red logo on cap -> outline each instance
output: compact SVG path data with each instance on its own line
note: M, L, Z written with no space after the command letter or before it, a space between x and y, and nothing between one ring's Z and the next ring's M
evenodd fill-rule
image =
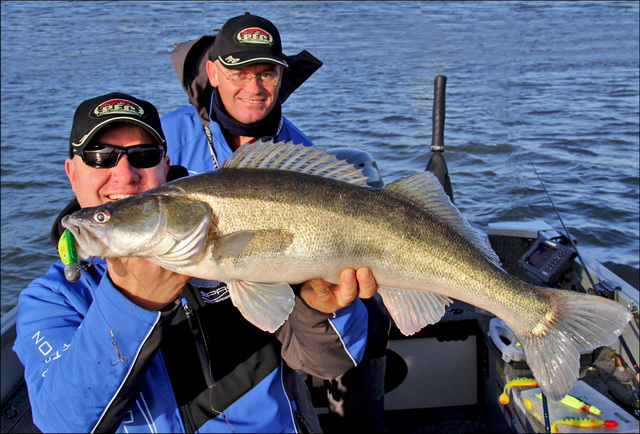
M239 43L244 44L273 45L273 37L266 31L260 28L254 27L246 28L237 33L236 38Z
M121 99L113 99L104 102L96 107L94 110L95 117L99 117L104 115L123 114L139 116L144 116L144 111L139 105L127 100Z

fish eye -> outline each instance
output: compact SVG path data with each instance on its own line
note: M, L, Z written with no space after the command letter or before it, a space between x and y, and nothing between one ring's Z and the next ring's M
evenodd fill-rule
M110 212L106 209L98 209L93 215L93 220L98 223L105 223L110 220L111 216Z

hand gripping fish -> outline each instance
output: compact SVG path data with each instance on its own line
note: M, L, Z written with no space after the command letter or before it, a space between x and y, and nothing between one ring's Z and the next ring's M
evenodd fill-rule
M368 187L360 171L320 149L300 145L259 141L241 146L219 170L175 180L140 194L115 202L82 210L64 219L62 224L77 238L81 257L98 256L115 257L140 256L173 271L195 277L226 282L234 304L250 322L265 330L274 331L284 322L295 304L291 285L318 277L337 284L342 269L369 266L379 286L378 290L395 323L405 335L411 335L427 325L439 321L452 297L494 313L510 327L521 343L529 366L543 392L554 401L562 400L578 378L580 353L613 343L631 318L629 310L612 300L580 293L532 286L506 273L500 266L498 258L452 204L435 177L427 171L396 180L381 189Z

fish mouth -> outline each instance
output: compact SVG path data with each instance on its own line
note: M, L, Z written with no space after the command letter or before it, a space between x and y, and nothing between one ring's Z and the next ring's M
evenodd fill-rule
M86 258L92 256L106 256L106 246L98 239L93 236L90 231L84 229L80 226L74 223L72 216L65 216L61 221L62 226L70 232L74 237L76 239L79 256Z

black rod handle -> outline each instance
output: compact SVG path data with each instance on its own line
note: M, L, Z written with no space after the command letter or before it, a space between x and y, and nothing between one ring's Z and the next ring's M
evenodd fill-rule
M446 162L443 155L444 147L445 100L446 76L439 75L435 77L434 88L433 112L432 117L432 133L431 156L427 165L426 170L431 172L437 177L445 192L449 197L452 203L454 202L453 192Z
M432 130L432 138L431 151L436 152L440 152L444 151L444 136L445 114L446 107L445 106L446 76L439 75L435 77L434 86L434 93L433 108L432 123L433 121Z

